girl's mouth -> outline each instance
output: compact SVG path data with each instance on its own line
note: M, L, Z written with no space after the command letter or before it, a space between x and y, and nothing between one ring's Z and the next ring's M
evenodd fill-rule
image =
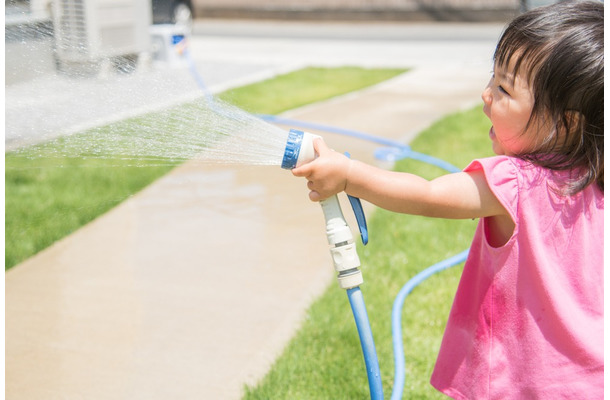
M496 139L496 136L495 131L493 126L492 126L489 131L489 136L492 141Z

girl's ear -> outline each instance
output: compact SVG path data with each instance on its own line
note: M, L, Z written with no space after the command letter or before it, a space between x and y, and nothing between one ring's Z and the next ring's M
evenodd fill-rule
M584 116L580 111L569 110L564 113L562 120L557 123L557 129L558 143L562 143L567 144L576 142L580 141L579 135L585 122Z
M579 130L584 122L584 117L581 112L577 111L570 110L565 112L565 119L568 130L571 133Z

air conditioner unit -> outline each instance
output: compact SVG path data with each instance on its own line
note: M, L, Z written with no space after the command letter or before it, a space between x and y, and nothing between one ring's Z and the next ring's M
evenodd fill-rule
M139 54L148 51L150 46L149 26L152 20L151 0L53 0L53 16L56 53L56 61L61 64L68 65L80 64L87 65L118 57L132 56L137 58Z

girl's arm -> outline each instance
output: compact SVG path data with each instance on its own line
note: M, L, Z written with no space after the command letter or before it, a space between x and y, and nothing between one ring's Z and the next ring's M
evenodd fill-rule
M309 196L312 201L319 201L343 191L350 195L366 200L378 206L391 211L424 216L456 219L498 216L507 217L508 213L494 195L488 186L482 171L462 172L442 176L431 181L412 174L387 171L348 158L329 149L322 139L315 139L314 147L319 157L309 163L294 169L292 174L308 179Z

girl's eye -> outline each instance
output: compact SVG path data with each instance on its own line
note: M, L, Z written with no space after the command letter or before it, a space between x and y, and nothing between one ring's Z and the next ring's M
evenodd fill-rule
M503 93L508 95L509 94L500 84L498 87L499 91Z

